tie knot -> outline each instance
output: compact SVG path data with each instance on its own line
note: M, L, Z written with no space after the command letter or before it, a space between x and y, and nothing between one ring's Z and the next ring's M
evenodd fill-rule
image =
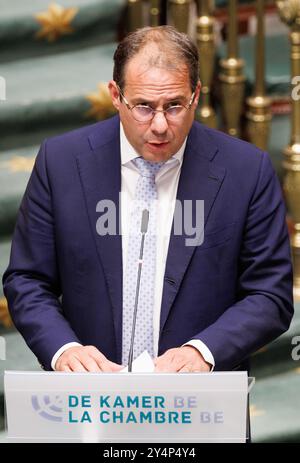
M133 161L138 168L140 172L140 174L144 177L150 177L155 178L156 173L157 173L162 166L163 166L164 162L154 162L148 161L142 158L143 157L139 157L133 160Z

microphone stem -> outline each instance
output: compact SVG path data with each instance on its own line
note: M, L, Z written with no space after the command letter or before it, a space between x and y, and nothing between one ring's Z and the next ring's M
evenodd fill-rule
M139 294L141 275L143 260L142 262L143 256L144 245L145 237L145 233L142 233L142 236L140 249L140 253L138 265L138 270L135 300L133 318L133 322L131 340L129 356L128 361L128 372L132 372L133 354L133 350L135 334L136 323L137 313Z

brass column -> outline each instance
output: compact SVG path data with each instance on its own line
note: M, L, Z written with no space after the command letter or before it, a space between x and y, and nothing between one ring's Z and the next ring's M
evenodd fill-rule
M257 27L255 52L256 60L256 68L255 85L253 95L247 99L247 103L248 107L246 115L247 119L247 133L250 141L263 150L267 150L272 116L271 111L271 100L265 95L265 42L264 19L264 14L265 0L257 0L256 4L257 18Z
M198 0L197 3L198 8L197 31L196 35L197 39L197 45L199 53L199 73L202 86L201 92L203 96L199 98L201 102L199 108L196 113L196 118L201 122L214 129L217 125L215 112L210 103L210 94L214 68L215 60L215 45L213 25L214 25L214 19L212 15L213 8L211 0Z
M170 15L172 23L176 29L180 32L188 33L188 30L190 11L191 0L169 0L169 7Z
M159 26L160 22L160 0L151 0L150 3L150 26L154 27Z
M238 41L237 18L237 0L229 0L228 15L229 13L228 36L227 58L220 60L221 71L219 77L221 84L221 92L223 116L227 133L233 136L239 136L240 132L240 119L243 107L244 97L245 77L243 71L244 65L244 61L238 57Z
M292 118L290 143L284 150L284 160L283 165L286 172L284 180L284 191L289 211L294 223L294 230L291 237L291 241L294 269L294 295L296 300L300 300L300 107L299 90L298 95L292 92ZM291 74L292 84L296 85L294 78L300 75L300 0L291 0L277 1L277 6L282 20L290 26L291 60ZM298 90L294 86L293 91Z
M143 27L143 1L141 0L128 0L128 24L129 32L132 32L141 27Z

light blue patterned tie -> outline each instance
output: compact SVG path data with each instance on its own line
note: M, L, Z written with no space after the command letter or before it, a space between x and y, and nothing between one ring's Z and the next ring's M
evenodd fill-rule
M135 358L146 349L152 357L154 355L153 338L153 315L156 261L156 241L157 191L155 181L155 175L164 163L153 163L140 157L133 160L140 172L140 176L136 185L134 205L130 220L130 227L128 243L127 258L123 286L123 325L122 348L122 364L127 366L131 340L133 320L133 315L137 281L138 263L141 240L141 222L142 212L145 208L149 210L149 218L148 231L145 237L144 251L138 305L134 344L134 353L133 358Z

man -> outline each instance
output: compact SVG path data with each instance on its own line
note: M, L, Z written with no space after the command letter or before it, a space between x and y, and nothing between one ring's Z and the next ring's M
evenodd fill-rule
M284 206L279 185L267 154L249 144L193 122L200 92L197 50L187 37L168 26L142 29L126 37L115 52L114 80L109 82L110 94L119 116L45 141L42 145L21 206L13 240L10 264L3 278L4 288L13 320L44 368L65 371L118 371L127 363L132 327L140 236L133 236L131 226L135 210L132 205L135 200L149 200L150 221L158 232L145 237L145 249L134 343L134 356L147 349L155 359L156 371L176 372L245 369L249 355L287 330L293 313L292 292L292 274ZM153 208L154 198L167 203L202 200L204 204L204 240L199 245L187 246L187 233L176 234L172 222L176 206L167 208L168 214ZM101 233L98 228L102 201L108 200L117 206L117 226L125 233Z

